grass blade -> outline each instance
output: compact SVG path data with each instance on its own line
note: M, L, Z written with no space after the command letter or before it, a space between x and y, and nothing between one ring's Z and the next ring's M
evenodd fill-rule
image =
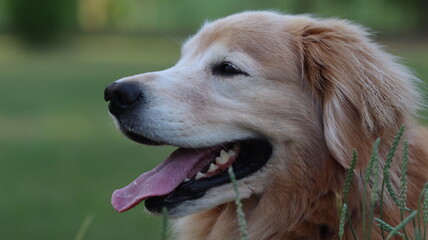
M398 207L399 203L398 198L397 198L392 186L389 176L389 170L391 166L392 161L395 155L396 150L400 140L403 134L405 129L404 125L401 125L397 134L395 137L386 159L383 171L383 179L380 194L380 202L383 203L384 193L386 187L389 194L393 200L397 205ZM383 207L381 203L380 208L380 219L384 218L383 217ZM385 239L384 233L384 229L382 227L381 230L382 239Z
M390 232L395 228L393 227L384 221L378 218L374 218L375 221L379 224L378 226L382 229L388 232ZM396 232L396 235L398 235L402 237L405 237L403 236L405 235L400 232Z
M389 166L388 164L389 168L392 161L392 159L395 155L396 150L400 140L404 132L405 126L403 125L401 125L397 134L394 139L393 143L390 150L389 151L387 157L387 161L389 161Z
M241 198L240 200L240 195L237 182L232 166L230 166L228 170L229 177L230 177L233 184L234 192L235 190L235 202L237 209L237 214L240 230L240 232L241 240L249 240L247 226L244 213L242 207Z
M162 217L163 215L162 221L161 236L161 240L166 240L168 237L168 212L166 207L163 207L162 210Z
M345 202L342 207L341 213L340 216L339 233L340 240L342 240L342 239L344 232L344 226L346 222L347 205Z
M394 139L392 146L388 153L384 168L384 178L383 185L385 185L388 192L391 197L397 206L401 206L398 198L392 186L389 176L389 170L391 166L392 161L395 155L396 150L399 142L404 132L404 125L402 125ZM382 186L383 190L384 186Z
M423 238L424 240L426 239L428 224L428 183L426 183L424 187L424 198L422 210L423 212L423 227L424 229L423 234Z
M343 214L347 215L349 220L350 218L350 213L347 211L343 211L343 209L344 205L348 203L348 195L352 181L353 180L356 163L358 159L358 155L357 151L353 148L352 155L352 160L350 164L350 166L346 173L344 186L342 196L338 202L338 209L342 211L338 213L340 217L341 215L341 221L345 221L347 220L343 218ZM349 222L349 226L353 235L354 239L357 240L357 237L355 231L353 227L352 222ZM343 222L343 226L341 227L344 227L345 222ZM342 231L344 232L344 228Z
M380 165L378 157L378 151L380 142L380 138L378 138L373 145L372 153L370 158L366 172L364 184L363 210L363 225L364 229L367 229L364 239L370 240L371 235L371 231L373 223L374 210L375 206L379 199L379 177ZM370 194L370 205L369 212L367 220L366 209L366 196L367 188L371 185L372 187ZM366 225L368 219L368 225Z
M418 200L418 209L420 213L422 211L423 215L423 216L422 217L421 214L418 215L417 224L417 232L421 234L422 234L422 228L423 226L424 230L423 232L425 236L427 225L427 224L424 220L425 213L428 212L428 210L424 210L425 201L427 201L425 197L424 199L426 193L428 190L428 182L426 182L423 187ZM428 213L427 215L427 221L428 219ZM425 240L425 237L421 239L423 239ZM421 216L422 218L422 220L421 221ZM427 203L428 206L428 201Z
M391 231L386 239L387 240L391 239L394 235L396 235L399 230L401 229L411 221L412 221L415 216L416 216L418 212L419 211L415 210L393 229Z
M347 199L350 187L351 184L354 176L354 172L356 164L358 158L358 154L356 150L354 149L353 148L352 160L349 169L348 169L346 174L344 187L343 192L343 197L346 204L347 200Z
M401 181L400 190L400 209L404 212L406 207L407 191L407 176L408 156L408 142L406 141L405 140L403 154L403 159L401 172L400 183Z
M400 194L399 198L400 206L400 215L402 221L404 217L404 213L406 210L407 190L407 176L408 156L408 142L406 141L404 142L403 159L400 180ZM406 230L404 227L404 234L406 239L408 239L408 235Z
M93 220L94 216L92 215L90 215L86 217L82 223L76 235L75 240L83 240L86 233Z

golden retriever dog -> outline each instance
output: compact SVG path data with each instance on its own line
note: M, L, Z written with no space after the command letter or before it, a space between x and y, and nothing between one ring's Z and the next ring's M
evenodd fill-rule
M404 124L406 130L403 138L408 140L410 157L408 168L408 184L407 207L417 210L417 200L424 184L428 178L428 132L416 125L415 114L422 104L417 88L417 79L411 72L369 39L368 32L363 28L347 21L335 19L318 19L308 16L294 16L265 11L256 11L236 14L204 25L198 33L185 42L182 48L181 59L170 69L123 78L108 86L105 91L105 100L109 102L109 109L119 129L132 140L149 145L171 145L179 148L154 169L141 175L127 186L112 193L112 204L119 213L128 210L145 200L146 210L159 214L164 207L175 221L176 239L197 240L224 240L239 239L240 232L237 221L233 187L226 170L232 165L237 178L250 239L256 240L275 239L338 239L339 219L338 211L346 172L350 165L353 148L358 151L359 157L349 196L350 220L345 226L344 239L353 239L349 222L360 240L364 232L362 221L363 184L364 174L375 139L380 138L379 154L382 167L392 142L400 126ZM383 219L394 227L400 222L400 212L387 193L383 196ZM390 176L393 186L398 192L402 151L401 146L391 167ZM380 228L373 226L370 239L381 239Z

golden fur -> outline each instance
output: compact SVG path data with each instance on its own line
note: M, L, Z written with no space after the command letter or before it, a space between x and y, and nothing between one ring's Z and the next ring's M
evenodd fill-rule
M406 128L403 138L409 141L408 192L407 205L416 210L418 196L428 177L428 131L416 125L415 115L422 104L416 78L411 72L369 39L368 30L347 21L334 19L318 19L308 16L283 15L270 12L245 12L205 24L199 32L184 44L181 58L176 65L163 71L143 74L122 79L117 82L129 82L141 89L144 101L137 104L129 112L116 119L120 128L159 143L165 143L186 148L203 148L253 138L263 138L273 146L271 158L262 169L239 180L238 184L251 240L338 239L338 207L346 171L350 164L352 150L357 149L359 157L349 196L348 206L352 223L359 239L363 239L362 212L364 170L366 166L375 140L381 138L379 153L382 167L391 143L400 126L404 124ZM207 190L201 197L184 201L167 209L172 217L179 217L174 226L179 240L232 240L240 238L233 189L230 182ZM389 196L384 194L383 213L385 221L394 226L400 222L400 212ZM246 74L216 75L212 67L225 62L233 63ZM391 167L390 174L393 187L398 190L402 150L400 146ZM379 228L372 227L371 239L381 239ZM345 224L345 239L352 239L350 226Z
M380 154L382 165L393 138L402 123L406 128L404 138L409 141L410 162L408 172L408 206L415 209L421 188L428 178L428 133L425 129L417 127L414 117L421 101L416 85L417 79L403 66L369 39L368 33L364 28L346 21L334 19L316 19L309 16L290 16L267 12L247 12L228 17L205 25L200 32L184 44L182 61L198 57L214 45L222 45L232 52L242 53L256 74L267 81L257 92L252 92L252 98L264 101L240 98L252 111L229 112L231 118L253 118L244 126L253 129L269 138L274 146L274 153L264 172L268 176L260 179L261 190L243 199L244 210L248 225L250 239L258 240L269 239L338 239L338 197L342 190L345 172L350 163L352 149L357 149L359 156L356 173L349 196L349 210L357 236L362 240L362 218L361 213L363 170L366 166L374 141L381 137ZM176 220L175 228L178 233L177 239L198 240L228 240L240 238L234 203L229 202ZM389 196L384 195L384 219L393 226L399 222L400 215ZM396 157L390 171L392 183L397 190L399 183L401 157ZM371 239L381 239L379 228L373 227ZM345 227L345 239L353 239L348 223ZM213 108L217 104L205 100L203 108ZM191 95L206 100L205 90L201 88L202 95ZM268 117L258 115L269 113ZM400 147L397 156L402 155ZM203 114L195 113L199 118Z

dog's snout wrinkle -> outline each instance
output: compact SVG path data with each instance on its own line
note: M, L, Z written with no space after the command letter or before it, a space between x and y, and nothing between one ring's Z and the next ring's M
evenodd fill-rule
M139 98L143 96L142 92L139 88L132 84L124 82L118 83L119 82L114 82L105 89L104 94L104 100L109 102L109 110L113 115L118 116L131 107Z

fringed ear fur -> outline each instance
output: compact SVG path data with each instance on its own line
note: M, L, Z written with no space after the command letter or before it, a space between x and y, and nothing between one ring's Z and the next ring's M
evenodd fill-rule
M361 160L366 162L371 152L372 143L379 137L386 140L392 139L400 125L406 123L415 113L418 107L419 95L414 84L417 80L405 67L395 62L394 57L382 51L380 47L369 40L367 31L361 27L342 20L331 19L325 20L309 21L301 32L301 36L304 79L306 83L316 96L322 107L322 118L326 142L329 150L335 159L344 167L349 167L352 149L357 149Z

